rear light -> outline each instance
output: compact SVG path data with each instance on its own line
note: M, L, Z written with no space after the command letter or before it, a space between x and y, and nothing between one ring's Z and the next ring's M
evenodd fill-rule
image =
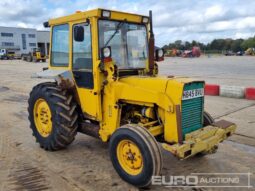
M110 58L104 58L104 63L109 62L113 61L112 60L112 58L108 57Z

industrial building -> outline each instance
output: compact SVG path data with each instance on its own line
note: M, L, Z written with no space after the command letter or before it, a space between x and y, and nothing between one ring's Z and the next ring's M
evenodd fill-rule
M49 54L50 38L50 32L48 31L39 31L35 29L29 28L6 27L4 27L0 26L0 49L7 49L11 51L15 52L16 55L20 55L29 53L34 48L40 48L43 53L47 55Z

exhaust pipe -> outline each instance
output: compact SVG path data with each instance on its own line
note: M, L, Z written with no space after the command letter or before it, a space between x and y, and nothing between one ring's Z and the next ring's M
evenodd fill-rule
M154 46L155 42L154 38L153 27L152 16L152 12L150 9L149 14L149 20L150 24L149 35L149 74L151 75L153 74L154 66Z

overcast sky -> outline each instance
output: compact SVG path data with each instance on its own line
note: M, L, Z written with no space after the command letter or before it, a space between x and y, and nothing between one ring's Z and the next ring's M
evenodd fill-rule
M176 1L172 0L131 0L127 1L121 0L112 0L108 1L100 0L95 1L93 0L0 0L0 26L13 26L43 29L42 23L50 18L58 17L72 13L78 10L87 10L99 7L101 8L125 11L148 15L149 10L153 11L154 30L156 37L156 45L161 46L179 39L185 41L197 40L206 43L215 38L247 38L255 35L255 0L218 0L214 1L210 0L180 0Z

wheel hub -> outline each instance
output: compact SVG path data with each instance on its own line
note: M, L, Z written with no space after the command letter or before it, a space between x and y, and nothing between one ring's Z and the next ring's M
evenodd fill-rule
M143 159L140 150L136 144L129 140L123 140L118 144L117 151L118 159L120 164L124 170L128 173L132 175L136 175L140 173L142 171L143 165Z
M34 107L34 119L37 130L41 136L46 137L47 137L51 134L52 130L51 112L51 111L47 102L43 99L38 99L35 104Z

